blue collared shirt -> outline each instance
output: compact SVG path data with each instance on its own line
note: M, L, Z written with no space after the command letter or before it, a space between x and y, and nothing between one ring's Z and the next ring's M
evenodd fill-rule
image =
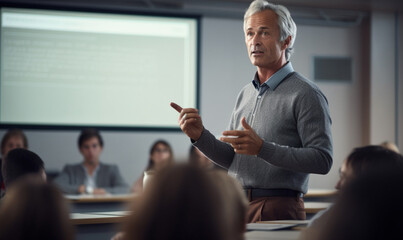
M277 87L286 76L293 72L294 72L291 62L287 62L283 67L276 72L268 79L261 85L260 84L258 77L258 73L256 72L255 76L252 82L257 91L259 91L259 96L260 96L269 88L273 90Z

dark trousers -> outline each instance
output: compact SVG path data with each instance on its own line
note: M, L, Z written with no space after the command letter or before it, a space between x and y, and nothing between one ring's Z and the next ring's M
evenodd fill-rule
M304 206L304 202L302 197L260 197L262 198L250 199L247 222L251 223L259 221L280 220L306 220L306 215Z

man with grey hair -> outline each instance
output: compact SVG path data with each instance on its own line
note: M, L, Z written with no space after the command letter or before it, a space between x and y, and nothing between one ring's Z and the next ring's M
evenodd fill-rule
M195 146L214 162L228 169L228 173L240 181L250 201L248 216L248 222L285 219L306 219L302 195L307 192L309 173L327 174L332 166L332 149L331 122L327 100L318 87L301 75L295 72L289 59L296 34L296 25L285 7L269 3L263 0L254 0L245 14L244 21L245 40L250 60L257 68L253 81L245 86L238 96L230 121L229 130L224 132L219 141L204 127L197 109L183 108L174 103L170 105L179 112L179 123L182 130L190 138Z

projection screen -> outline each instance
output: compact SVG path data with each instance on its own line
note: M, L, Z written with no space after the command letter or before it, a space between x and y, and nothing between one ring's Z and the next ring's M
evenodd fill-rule
M86 126L120 128L178 128L178 114L168 105L172 101L187 107L198 107L198 66L198 17L176 17L73 11L47 10L20 8L3 8L1 9L0 110L0 125L56 127L79 127Z

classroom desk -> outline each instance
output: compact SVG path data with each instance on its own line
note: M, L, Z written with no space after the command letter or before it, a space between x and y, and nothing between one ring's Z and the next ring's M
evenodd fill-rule
M70 215L71 221L75 226L76 230L76 240L108 240L119 231L119 224L122 223L130 212L126 211L116 211L114 212L104 212L82 213L73 213ZM301 227L306 225L308 221L304 220L280 220L278 221L265 221L260 223L271 224L276 224L280 223L287 224L299 224L299 226L287 230L265 231L249 231L245 233L245 240L275 240L282 239L293 240L298 239Z
M249 231L245 233L245 239L248 240L296 240L299 238L300 234L300 229L301 231L304 227L305 228L309 221L307 220L278 220L274 221L262 221L257 223L272 224L298 224L298 225L289 229L270 231Z
M76 240L108 240L119 230L118 228L130 212L125 211L128 203L129 203L137 196L133 195L121 195L95 196L82 195L78 196L65 196L75 208L71 212L71 221L76 230ZM246 233L246 240L275 239L297 239L299 231L293 230L280 230L276 231L252 231ZM305 202L305 208L307 215L307 219L309 219L319 211L325 209L332 204L328 202ZM283 222L285 221L269 221L273 223Z
M101 212L71 213L71 221L76 229L76 239L79 240L108 240L119 230L118 228L130 213L129 211L103 211ZM308 220L279 220L275 221L265 221L260 223L274 224L279 223L292 224L296 223L300 225L292 230L262 231L250 231L245 234L246 240L275 239L297 239L299 235L299 231L303 225L308 223ZM332 203L314 202L309 202L304 204L308 216L310 214L314 214L330 206Z
M278 230L276 231L254 231L246 232L245 235L245 239L248 240L296 240L298 239L300 235L300 231L294 230Z
M103 212L81 213L71 213L70 216L71 223L74 225L81 225L96 224L115 223L119 223L123 222L129 213L128 211L117 211L113 212Z
M126 210L128 206L138 195L132 194L105 195L83 195L65 195L66 199L70 202L71 207L70 212L75 213L102 212L107 211L119 211Z
M70 219L72 223L75 227L76 233L76 240L109 240L119 231L119 227L122 222L126 219L129 212L127 211L117 211L113 212L103 212L81 213L70 213Z
M329 202L333 201L336 196L338 192L337 190L333 189L308 189L307 193L304 196L304 200L305 202L310 201L314 201L319 202L317 201Z
M305 210L307 214L315 214L320 211L326 209L331 206L332 203L328 202L306 202L304 203L305 207Z

